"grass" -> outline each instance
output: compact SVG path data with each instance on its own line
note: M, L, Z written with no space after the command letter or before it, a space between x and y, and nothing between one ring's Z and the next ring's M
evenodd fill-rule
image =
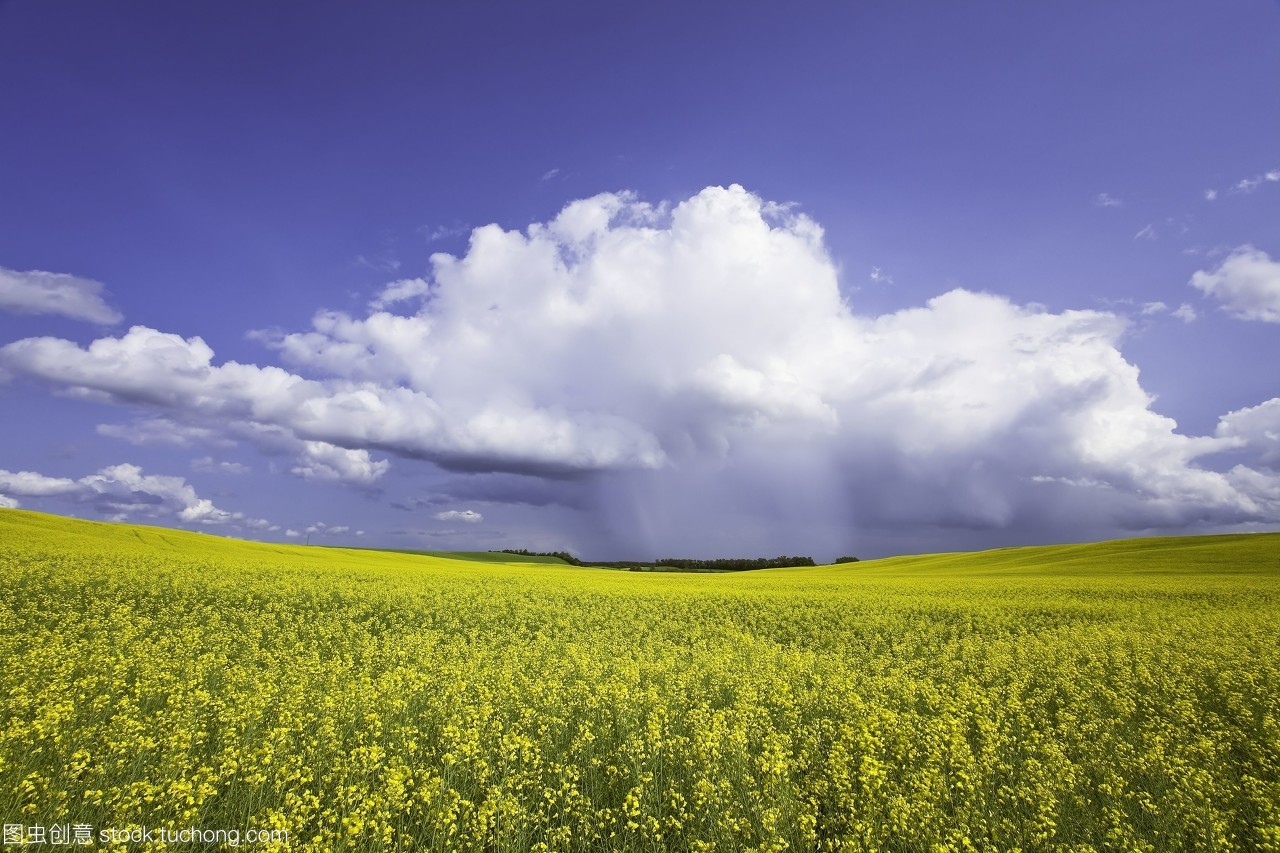
M0 509L0 815L6 823L281 831L289 835L255 849L356 850L1278 850L1280 837L1280 535L1156 539L887 559L838 566L725 574L629 573L511 560L247 543L170 530L80 521Z
M502 552L486 551L439 551L400 549L367 549L369 550L429 557L460 561L508 564L522 564L531 563L536 564L569 565L564 561L556 557L540 555L533 556L515 555Z

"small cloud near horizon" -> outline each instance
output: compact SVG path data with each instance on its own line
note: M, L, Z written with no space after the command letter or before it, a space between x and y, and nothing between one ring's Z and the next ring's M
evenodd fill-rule
M482 514L472 510L451 510L435 514L434 518L441 521L460 521L468 523L477 523L484 520Z
M104 301L105 287L99 282L65 274L34 270L24 272L0 268L0 309L19 314L52 314L105 326L115 325L124 319L123 315Z

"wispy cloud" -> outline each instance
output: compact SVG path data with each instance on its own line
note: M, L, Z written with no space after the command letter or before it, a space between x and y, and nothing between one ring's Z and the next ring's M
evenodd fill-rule
M100 325L112 325L123 321L123 315L106 303L103 297L105 289L101 283L69 275L39 271L22 272L0 268L0 309L22 314L59 315Z
M881 267L873 266L869 276L870 280L875 283L886 284L890 285L894 283L893 277L883 272Z
M1233 192L1244 194L1250 193L1254 191L1264 184L1280 182L1280 169L1272 170L1242 179L1232 187Z
M190 447L194 445L228 448L234 446L235 442L225 437L220 431L210 428L181 423L162 415L136 419L127 424L100 424L95 428L98 434L128 442L137 446L159 446Z
M1122 200L1105 192L1096 195L1094 199L1094 205L1101 207L1119 207L1123 204Z
M552 180L562 173L559 168L552 168L543 174L540 179L540 182L544 183Z
M393 273L399 270L401 266L401 262L389 254L382 254L371 257L361 254L356 257L357 264L379 272Z
M214 460L211 456L197 458L191 462L191 470L203 473L215 473L239 475L248 473L252 470L250 466L239 462Z
M1274 183L1280 183L1280 169L1271 169L1241 179L1228 188L1227 192L1232 195L1241 195L1253 193L1265 184ZM1204 198L1207 202L1216 200L1220 194L1219 190L1213 188L1204 190Z
M505 533L498 531L491 531L480 529L469 529L451 528L432 530L420 530L408 528L396 528L387 531L388 535L420 537L445 540L454 539L463 542L472 542L477 539L503 540L508 537ZM546 550L553 550L549 546Z
M1181 320L1185 323L1190 323L1196 320L1198 315L1192 306L1187 303L1183 303L1177 308L1171 310L1164 301L1155 301L1143 304L1140 311L1141 316L1152 316L1166 314L1174 318Z
M1134 235L1133 240L1143 240L1154 241L1158 239L1158 234L1153 224L1149 223L1141 229Z
M466 234L469 229L465 224L458 222L446 225L424 225L417 230L429 242L437 242Z

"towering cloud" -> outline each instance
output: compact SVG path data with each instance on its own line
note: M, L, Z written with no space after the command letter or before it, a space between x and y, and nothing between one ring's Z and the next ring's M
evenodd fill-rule
M1109 312L1027 308L995 295L954 289L916 307L881 316L860 316L842 298L820 226L802 214L733 186L709 188L672 207L648 205L627 194L606 194L571 203L552 221L513 232L491 225L474 230L465 255L435 254L428 277L389 284L363 316L322 310L308 332L259 332L289 368L218 362L204 341L140 327L83 348L57 338L26 339L0 349L0 367L105 400L144 406L201 427L232 422L278 431L304 444L304 477L342 471L370 482L382 474L367 450L426 460L457 471L536 475L569 497L545 501L592 508L594 527L624 548L768 551L843 545L858 530L1020 527L1042 531L1162 527L1280 520L1274 475L1265 469L1214 470L1200 463L1209 454L1245 446L1226 426L1215 436L1187 437L1158 412L1119 347L1127 321Z

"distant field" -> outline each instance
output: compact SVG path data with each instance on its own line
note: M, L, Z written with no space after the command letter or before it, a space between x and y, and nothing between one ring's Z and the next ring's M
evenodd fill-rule
M564 561L555 557L545 556L518 556L502 552L486 551L433 551L398 549L370 549L387 553L396 553L475 562L502 563L539 563L557 565L567 565Z
M6 824L287 831L289 840L243 848L317 850L1147 850L1280 850L1280 535L1194 537L897 558L837 566L719 574L630 573L526 562L512 555L446 556L246 543L163 529L93 523L0 509L0 818Z

